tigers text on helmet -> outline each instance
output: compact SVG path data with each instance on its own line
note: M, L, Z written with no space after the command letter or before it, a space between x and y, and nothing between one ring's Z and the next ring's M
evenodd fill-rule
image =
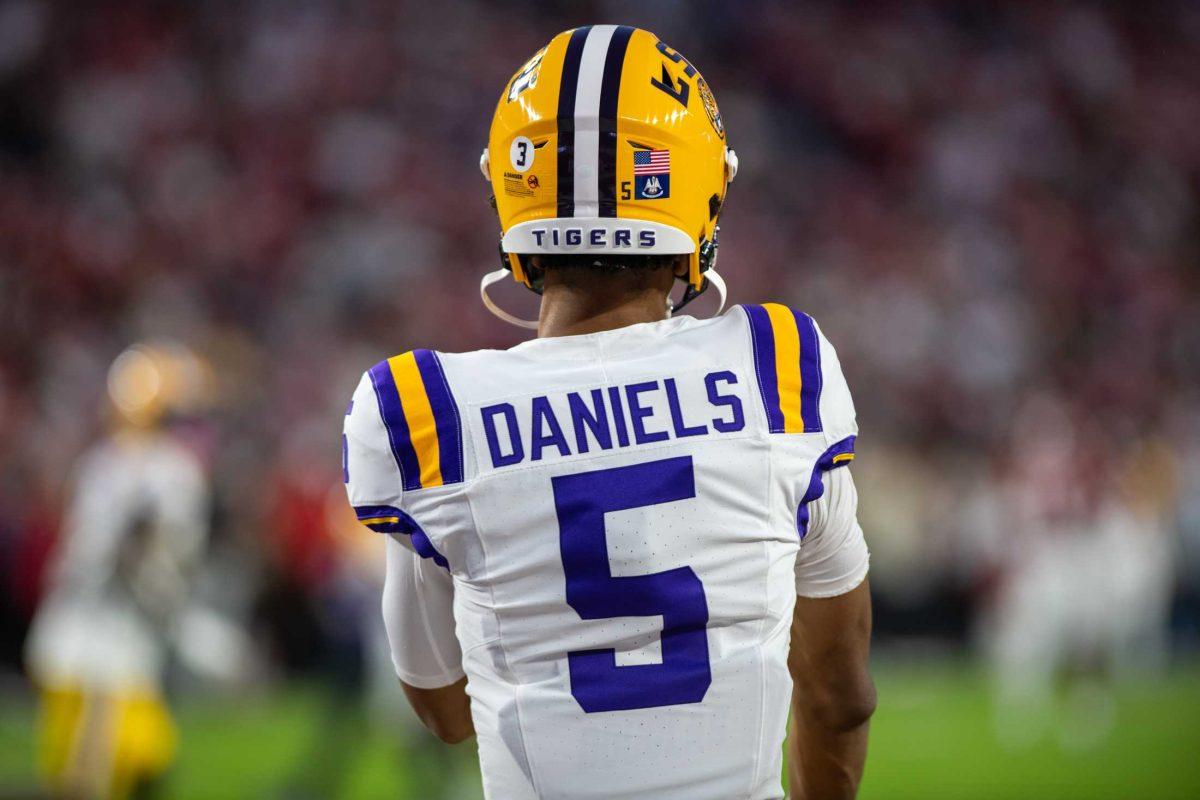
M737 155L727 147L724 125L711 90L695 67L651 32L627 26L591 25L560 33L523 65L508 83L499 100L479 167L491 184L502 231L500 247L503 268L485 276L480 289L487 307L505 320L534 328L495 307L486 290L508 273L534 291L541 292L541 277L527 257L540 254L689 255L688 286L679 308L713 283L724 296L724 285L715 271L718 219L728 184L737 172Z

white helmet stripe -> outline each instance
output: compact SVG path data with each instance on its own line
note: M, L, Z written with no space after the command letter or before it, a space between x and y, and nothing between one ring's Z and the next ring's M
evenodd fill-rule
M598 217L599 129L600 105L605 63L613 34L617 25L594 25L588 33L581 57L574 109L574 217Z

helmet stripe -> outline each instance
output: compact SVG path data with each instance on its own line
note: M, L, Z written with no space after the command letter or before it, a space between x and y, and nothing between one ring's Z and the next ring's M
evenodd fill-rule
M600 97L599 120L598 165L597 175L598 187L598 215L602 217L617 217L617 126L618 100L624 59L630 38L634 30L632 26L619 26L613 34L607 51Z
M594 25L586 38L581 57L574 113L574 217L598 217L599 192L598 187L599 120L602 83L610 42L616 29L615 25Z
M574 210L575 107L580 65L585 42L592 26L584 26L573 31L567 44L559 93L557 120L557 214L560 218L573 216Z

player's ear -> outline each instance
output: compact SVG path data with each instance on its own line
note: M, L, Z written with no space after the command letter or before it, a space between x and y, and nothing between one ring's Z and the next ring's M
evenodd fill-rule
M685 254L677 257L674 264L673 271L675 277L681 280L688 280L689 276L689 256Z

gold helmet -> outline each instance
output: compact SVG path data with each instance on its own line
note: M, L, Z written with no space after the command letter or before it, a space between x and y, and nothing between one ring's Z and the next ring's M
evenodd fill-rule
M500 246L503 268L486 276L481 287L485 304L502 318L525 325L493 305L486 288L510 273L517 281L540 293L542 279L526 257L539 254L689 255L688 286L679 307L704 291L711 282L723 293L723 284L715 271L718 216L737 166L736 154L727 147L723 122L711 90L693 65L650 32L628 26L591 25L560 33L523 65L507 85L498 103L479 167L491 184L503 235Z
M122 352L113 362L107 375L107 390L114 409L125 423L136 428L152 427L169 415L192 413L202 408L208 401L211 387L211 377L206 363L183 345L169 340L134 344Z

